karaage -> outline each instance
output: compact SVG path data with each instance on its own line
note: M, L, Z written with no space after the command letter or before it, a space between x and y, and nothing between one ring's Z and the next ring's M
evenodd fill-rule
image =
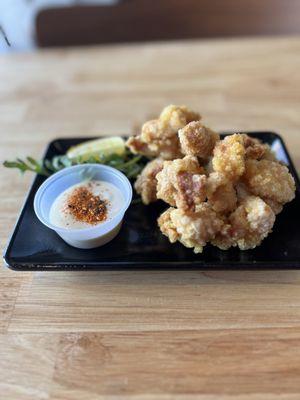
M171 161L164 161L162 170L156 175L157 183L157 198L163 200L171 206L175 206L184 210L194 210L196 205L202 203L206 197L206 184L207 178L204 173L204 169L200 166L196 157L190 156L185 156L184 158Z
M278 161L269 146L245 134L228 135L222 141L217 133L204 126L200 120L200 115L189 110L184 106L167 106L158 119L150 121L143 125L141 134L128 140L127 144L132 151L151 157L159 157L149 162L136 181L135 187L145 204L161 199L171 206L157 220L162 233L173 243L177 241L199 253L208 242L221 249L225 250L231 247L238 247L243 251L260 245L272 230L277 214L281 212L284 204L295 198L295 182L287 167Z
M163 234L167 236L172 243L178 241L188 248L193 248L195 253L201 253L206 243L214 239L216 235L221 229L224 223L221 218L219 218L217 213L206 203L203 203L196 207L195 212L188 212L178 208L169 208L159 217L158 222L160 228Z
M163 166L163 159L157 158L148 163L137 178L134 187L137 193L141 195L142 200L144 204L148 204L157 200L157 181L156 177L158 173L162 170Z
M149 157L159 157L167 160L171 160L175 158L182 157L178 134L178 130L182 128L192 121L200 120L202 116L190 110L185 106L180 106L170 105L163 110L158 119L148 121L142 126L141 133L128 139L126 144L133 153L138 154L142 154Z
M219 135L217 133L206 127L199 121L193 121L188 124L183 128L179 130L178 134L182 153L186 155L191 155L196 156L204 160L208 159L210 155L211 155L216 143L219 139Z

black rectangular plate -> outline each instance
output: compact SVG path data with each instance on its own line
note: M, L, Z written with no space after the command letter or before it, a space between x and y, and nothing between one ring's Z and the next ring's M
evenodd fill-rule
M5 253L4 259L8 267L18 271L33 270L95 270L152 269L248 269L300 269L300 236L299 223L300 219L299 198L299 179L287 150L279 135L269 132L253 132L248 134L255 137L272 146L278 158L286 163L296 182L297 191L295 200L286 205L282 213L277 217L273 231L263 242L260 246L252 250L242 251L234 248L224 251L210 245L206 246L202 254L196 254L179 243L170 244L167 238L160 233L156 220L159 215L167 206L161 201L146 207L142 204L132 204L126 214L120 234L114 240L102 247L90 250L82 250L74 248L65 243L55 232L41 224L34 214L33 201L36 191L45 178L36 176ZM75 138L73 139L57 139L50 143L46 151L45 157L49 158L66 152L69 147L92 138Z

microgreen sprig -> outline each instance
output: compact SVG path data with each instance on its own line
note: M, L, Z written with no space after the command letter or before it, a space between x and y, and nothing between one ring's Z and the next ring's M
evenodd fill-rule
M136 178L145 165L146 161L142 156L137 156L128 151L126 151L123 155L113 154L107 156L101 153L92 155L88 157L82 157L70 158L65 155L56 156L51 159L37 160L31 157L27 157L24 160L19 158L13 161L6 161L2 164L8 168L14 168L18 169L23 173L30 171L44 176L48 176L65 168L75 165L91 163L92 164L104 164L116 168L122 172L130 179Z

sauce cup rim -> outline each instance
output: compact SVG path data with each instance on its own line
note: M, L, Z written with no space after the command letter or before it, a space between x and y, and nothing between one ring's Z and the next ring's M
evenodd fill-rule
M129 207L131 203L132 199L132 186L128 178L120 171L110 166L99 164L90 164L86 163L88 164L83 164L67 167L53 174L44 181L38 189L34 197L34 201L33 205L34 211L37 217L44 225L57 232L66 233L87 233L92 232L98 230L104 230L109 224L113 224L112 228L107 231L102 234L104 234L114 229L113 221L119 217L121 213L124 215L126 211ZM116 175L121 178L127 187L127 191L125 200L123 205L120 209L110 220L85 228L75 228L77 229L60 227L51 223L50 221L44 218L40 211L40 204L43 200L44 191L45 192L49 186L54 184L62 177L69 174L73 173L76 169L89 168L91 167L108 171Z

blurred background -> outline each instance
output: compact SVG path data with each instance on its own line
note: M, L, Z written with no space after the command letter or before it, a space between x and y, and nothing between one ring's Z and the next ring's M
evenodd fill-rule
M33 50L39 47L47 47L145 41L195 38L290 34L300 33L300 0L119 0L0 0L0 52L23 51Z

